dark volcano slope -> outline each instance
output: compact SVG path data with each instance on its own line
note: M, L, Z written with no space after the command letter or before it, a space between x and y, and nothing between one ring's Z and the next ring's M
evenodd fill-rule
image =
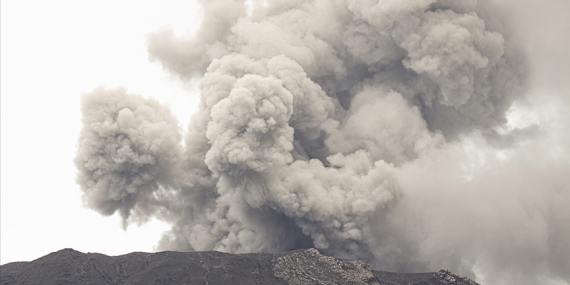
M437 285L442 284L473 285L477 283L443 269L437 272L427 273L396 273L371 270L368 264L363 262L338 259L322 255L315 249L278 253L231 254L216 252L173 252L143 253L139 252L113 257L95 253L83 253L70 249L63 249L30 262L15 262L0 266L0 284L7 284L218 284L323 284L344 284Z

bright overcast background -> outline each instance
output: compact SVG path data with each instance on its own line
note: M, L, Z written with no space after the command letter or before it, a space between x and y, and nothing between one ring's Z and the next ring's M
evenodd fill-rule
M77 139L81 129L80 100L81 94L89 92L98 86L112 87L125 86L129 92L153 97L171 106L182 126L186 125L192 112L196 110L199 94L190 86L184 86L161 69L160 64L149 62L146 47L146 34L170 24L178 34L191 33L200 21L200 10L194 1L116 1L2 1L1 8L1 263L32 260L54 251L69 247L84 252L97 252L114 255L137 251L150 251L167 226L156 221L139 227L133 225L123 232L118 216L105 218L92 210L82 207L80 189L75 182L76 170L73 161L76 151Z

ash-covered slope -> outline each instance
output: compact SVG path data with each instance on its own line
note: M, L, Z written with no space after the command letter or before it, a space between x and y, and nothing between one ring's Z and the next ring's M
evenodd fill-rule
M363 262L338 259L322 255L316 249L278 253L229 254L218 252L170 252L148 253L137 252L114 257L93 253L83 253L70 249L63 249L30 262L15 262L0 266L0 280L2 285L13 284L182 284L333 284L374 284L409 285L416 284L429 285L444 284L473 285L477 283L443 269L437 272L427 273L396 273L371 270L368 264Z

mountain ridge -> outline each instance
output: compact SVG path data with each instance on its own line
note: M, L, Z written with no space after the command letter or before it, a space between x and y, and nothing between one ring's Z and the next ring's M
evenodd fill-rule
M359 260L347 260L321 255L317 249L298 250L280 253L260 253L232 254L213 251L201 252L185 252L167 251L154 253L134 252L117 256L109 256L98 253L84 253L67 248L49 254L29 262L13 262L0 266L0 285L17 284L195 284L288 284L292 285L311 284L331 285L336 284L437 285L478 285L478 283L444 269L437 272L419 273L398 273L372 270L369 265Z

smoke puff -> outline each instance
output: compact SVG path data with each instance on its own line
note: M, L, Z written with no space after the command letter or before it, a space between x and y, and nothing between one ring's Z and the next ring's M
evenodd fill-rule
M568 117L567 86L552 80L570 72L562 68L531 78L530 67L558 66L552 63L530 65L524 46L524 33L516 29L506 11L513 6L484 0L328 1L255 1L251 15L247 15L244 0L204 1L204 22L193 38L176 38L170 30L157 31L148 37L149 58L184 80L200 79L201 101L199 111L193 115L182 148L180 130L170 111L153 100L126 93L124 89L106 90L100 88L83 97L84 124L76 163L86 204L105 215L119 212L126 225L155 217L173 225L158 243L158 250L215 250L238 253L280 251L313 247L336 257L364 259L378 269L401 271L433 271L443 266L488 284L569 284L570 229L568 225L570 201ZM515 115L539 114L520 124L513 119Z
M347 113L346 120L342 125L339 131L332 130L326 142L331 152L352 153L360 149L366 149L374 161L382 160L396 164L401 164L415 158L426 148L436 146L442 139L439 134L432 135L429 131L425 122L422 118L418 107L410 107L401 94L392 91L388 92L376 89L370 89L359 93L355 96Z
M159 188L160 184L169 185L171 174L178 166L182 151L180 143L181 137L177 121L168 109L160 105L158 101L128 94L122 89L107 90L99 88L83 97L82 106L83 122L84 126L79 141L78 154L75 160L76 165L79 170L78 180L85 194L85 200L89 206L107 216L119 211L124 219L129 218L133 210L138 207L143 208L152 207L153 192ZM147 212L151 209L136 209L141 213ZM145 216L137 217L144 220Z
M288 163L292 160L290 152L293 148L293 129L288 124L292 111L292 94L283 88L278 80L271 78L264 78L254 75L247 75L237 81L229 96L214 106L211 111L212 120L209 124L206 135L212 146L206 156L206 162L211 170L217 172L229 172L229 174L236 174L250 169L259 172L263 171L275 164L282 165ZM231 171L232 166L237 169Z
M184 77L201 76L212 60L227 54L227 48L222 42L223 38L228 37L230 27L241 17L245 15L245 9L243 1L229 0L222 1L202 1L204 8L204 13L203 26L210 27L199 31L194 39L181 42L175 38L172 30L167 28L158 33L151 34L148 48L150 52L149 60L153 61L158 60L167 68L172 70Z

